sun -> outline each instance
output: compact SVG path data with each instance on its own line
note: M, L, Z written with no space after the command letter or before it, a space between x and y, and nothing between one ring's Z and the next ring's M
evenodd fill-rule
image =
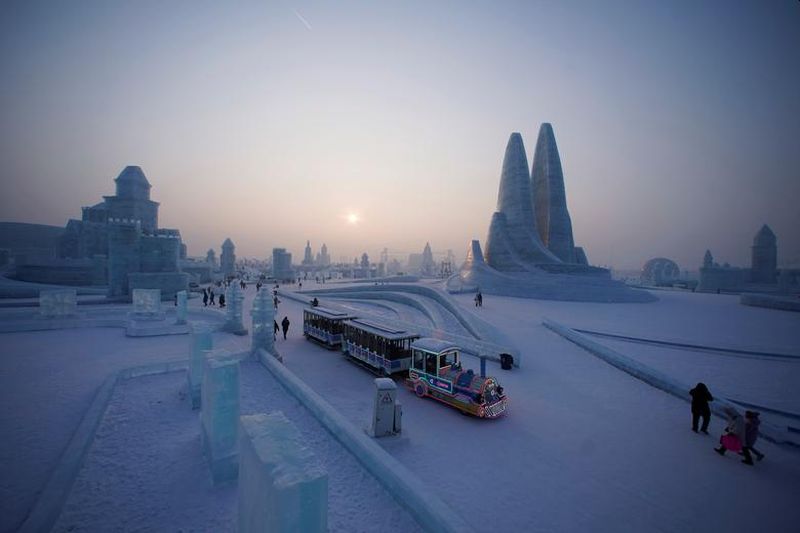
M347 214L346 218L348 223L352 225L353 225L357 224L360 220L360 219L357 213L350 212L352 213Z

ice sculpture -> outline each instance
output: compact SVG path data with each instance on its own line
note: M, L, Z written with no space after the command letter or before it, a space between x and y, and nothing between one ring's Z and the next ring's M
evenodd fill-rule
M243 305L244 295L238 285L238 283L232 283L226 291L225 297L227 309L226 316L226 320L223 326L223 331L240 335L246 335L248 332L243 323Z
M647 302L657 300L650 292L634 290L612 279L608 269L590 266L583 248L574 247L571 222L567 209L561 165L551 125L543 124L540 131L532 172L528 171L526 154L520 133L511 133L503 160L496 212L492 216L483 254L478 241L471 241L467 259L458 273L447 279L447 290L452 293L480 291L487 294L571 301L614 302Z
M190 360L189 369L187 377L188 381L188 388L191 401L192 409L197 409L201 407L201 388L203 379L204 365L205 360L213 348L213 340L211 330L206 326L197 326L192 329L190 345Z
M527 159L521 135L515 132L510 135L503 161L496 213L492 217L486 248L486 262L495 269L502 271L525 271L533 269L537 263L557 263L561 262L543 244L536 229Z
M268 290L261 290L255 298L251 312L252 322L252 352L255 353L261 349L265 350L277 358L282 361L282 359L275 348L274 343L274 329L275 311L272 298Z
M565 263L576 263L576 258L571 219L567 208L563 172L552 126L548 123L543 123L540 127L531 173L532 191L531 199L536 215L536 227L542 241L553 254Z
M186 291L179 291L177 294L176 321L176 324L182 325L187 323L188 303L188 295Z
M76 315L77 303L77 292L73 289L60 289L56 290L41 290L39 294L39 300L40 312L42 316L54 318L72 316Z
M133 311L131 318L138 320L163 320L164 314L161 310L161 289L133 289Z
M305 533L327 532L328 496L328 477L326 471L318 465L316 457L311 450L304 446L302 437L297 429L279 410L275 413L244 416L240 418L238 521L238 532L243 533L269 531L279 533L301 531Z
M202 402L201 420L203 448L209 464L214 484L236 479L238 471L238 430L239 408L239 361L213 352L204 362L204 372L201 392Z

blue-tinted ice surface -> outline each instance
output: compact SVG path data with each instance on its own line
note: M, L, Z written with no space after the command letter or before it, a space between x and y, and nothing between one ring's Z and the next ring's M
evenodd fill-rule
M236 478L238 467L238 429L240 385L239 380L239 361L220 354L206 359L201 393L202 401L201 421L204 450L210 466L214 484Z
M310 533L327 531L328 499L328 475L319 465L314 453L303 444L301 435L293 423L286 418L282 412L242 416L240 420L240 462L238 511L239 517L239 532L260 532L264 531L285 532L301 531Z
M190 361L189 372L187 372L189 393L191 397L192 409L198 409L201 405L201 388L203 376L204 364L207 352L212 350L213 342L210 328L203 326L194 326L190 342Z

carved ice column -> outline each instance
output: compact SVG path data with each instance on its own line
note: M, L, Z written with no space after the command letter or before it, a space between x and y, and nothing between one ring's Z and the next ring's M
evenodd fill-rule
M243 305L244 295L239 287L237 283L232 283L226 291L226 304L227 308L226 317L226 321L223 326L223 330L238 335L246 335L248 332L243 323Z
M205 360L213 347L213 340L211 330L206 326L198 326L193 327L190 344L190 363L188 375L188 387L191 400L192 409L197 409L201 407L201 389L203 378L204 366Z
M272 299L268 290L262 289L255 298L251 312L252 322L252 351L255 355L259 349L263 349L277 358L282 361L282 358L274 346L274 329L275 311Z
M187 291L179 291L177 294L176 323L177 325L182 325L187 323L188 302L188 296Z
M227 354L212 355L205 360L203 380L201 393L202 399L201 423L203 448L209 464L214 484L216 484L236 478L238 473L238 427L240 411L239 404L239 361L226 356Z

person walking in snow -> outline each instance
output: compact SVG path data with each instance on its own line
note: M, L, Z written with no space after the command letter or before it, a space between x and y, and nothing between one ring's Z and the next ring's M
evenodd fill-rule
M763 460L764 454L757 450L754 446L759 436L759 431L760 421L758 412L749 410L745 412L745 433L743 450L743 454L745 458L742 462L749 465L753 465L751 452L756 455L758 461Z
M221 293L219 297L219 306L220 308L224 308L225 306L225 297L224 293Z
M208 293L206 288L203 288L203 303L204 307L207 307L208 303Z
M216 305L215 300L215 294L212 288L209 288L209 305L214 306Z
M290 322L287 316L285 316L282 321L281 323L283 334L284 340L286 340L288 331L290 324Z
M724 409L728 417L729 422L724 433L720 438L720 446L714 449L718 454L723 455L729 450L735 452L743 452L743 445L745 437L745 425L744 420L737 410L731 407L727 407ZM744 456L749 458L749 451Z
M698 423L702 417L702 423L701 430L704 434L708 434L708 427L711 413L710 411L709 402L714 401L713 397L705 384L700 381L695 387L689 391L692 398L691 408L692 418L692 431L698 433Z
M280 330L278 323L274 319L274 327L273 336L273 340L275 340L277 339L277 335Z

